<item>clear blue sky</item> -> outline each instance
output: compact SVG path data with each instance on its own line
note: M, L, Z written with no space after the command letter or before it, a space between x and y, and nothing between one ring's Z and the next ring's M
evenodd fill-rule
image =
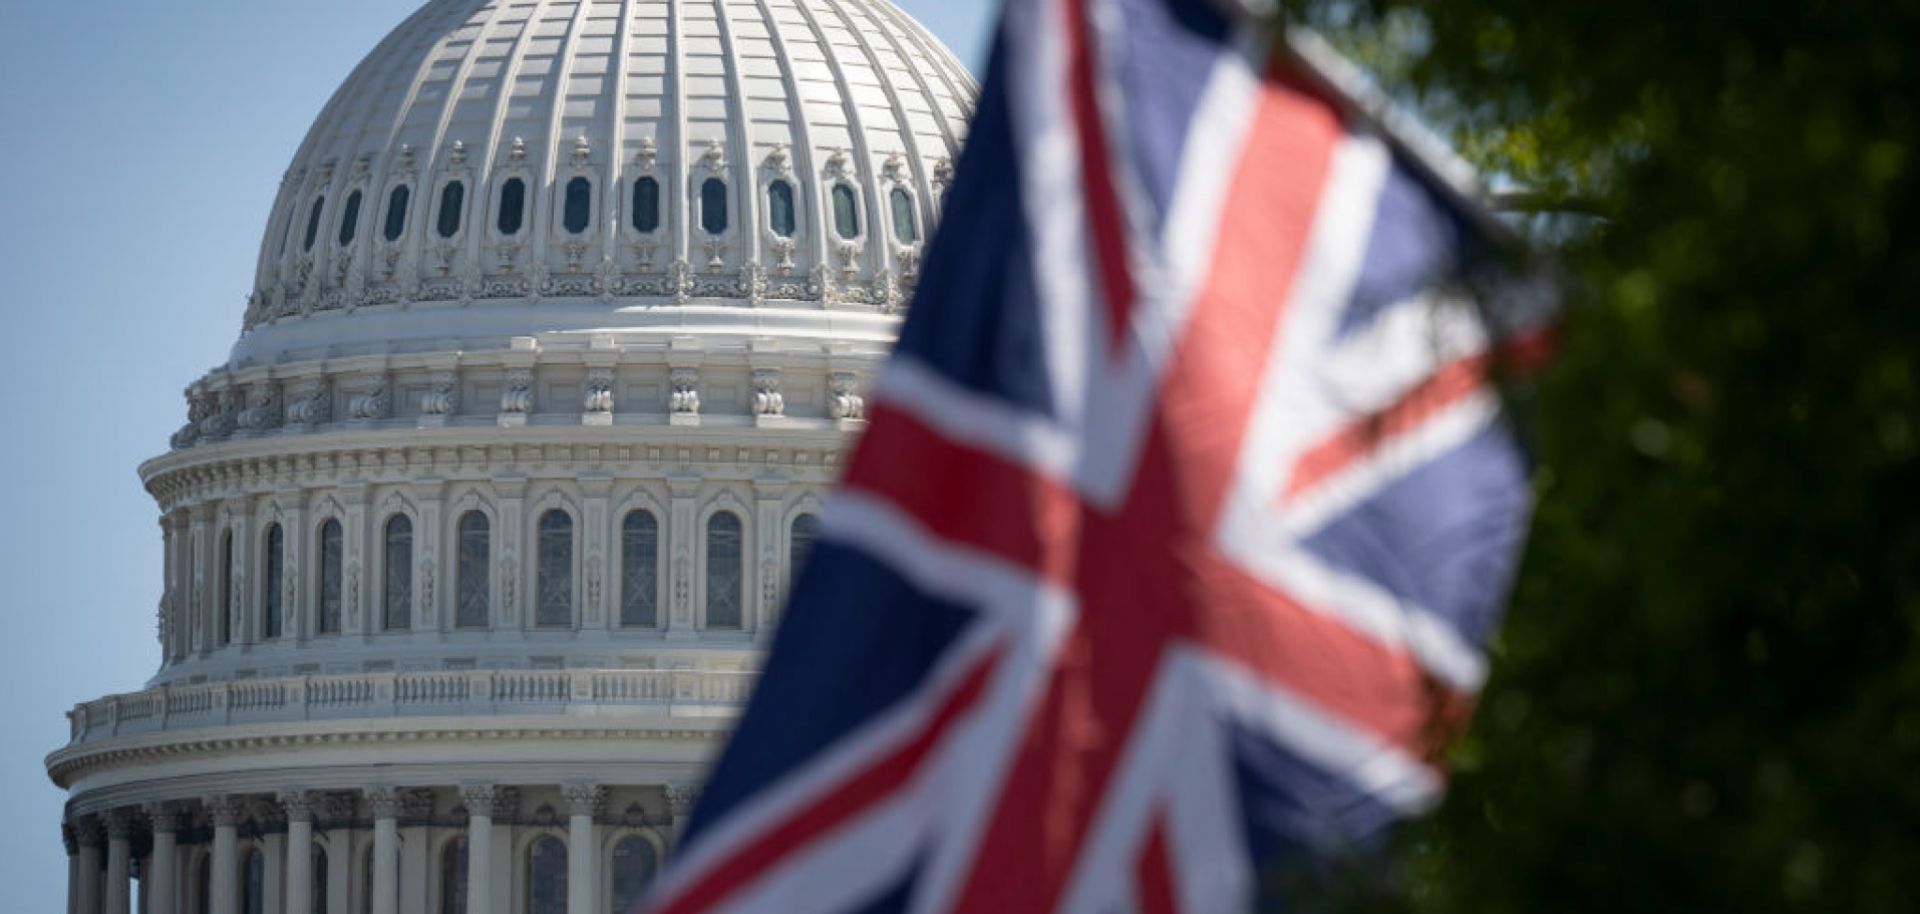
M161 453L184 417L183 386L220 362L236 336L261 232L277 183L311 120L351 67L415 6L414 0L52 0L9 4L0 38L0 313L14 337L0 358L0 419L11 433L0 454L8 521L0 529L0 717L0 787L9 821L0 830L0 909L31 914L64 910L65 861L58 830L64 796L45 778L42 759L67 739L64 711L80 700L140 688L158 664L154 611L161 591L158 513L134 475L138 462ZM983 58L994 0L898 0L977 70Z

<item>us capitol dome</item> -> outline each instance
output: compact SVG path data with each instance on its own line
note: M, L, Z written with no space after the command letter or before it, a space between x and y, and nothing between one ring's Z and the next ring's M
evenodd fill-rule
M745 699L793 568L806 557L820 500L864 421L861 391L893 340L956 158L977 87L946 48L887 0L432 0L395 29L345 80L300 146L271 207L241 333L227 361L186 389L186 424L140 474L160 508L165 560L158 619L162 663L144 691L91 700L71 710L71 742L47 758L49 776L70 794L66 818L71 914L624 914L671 846L701 772Z

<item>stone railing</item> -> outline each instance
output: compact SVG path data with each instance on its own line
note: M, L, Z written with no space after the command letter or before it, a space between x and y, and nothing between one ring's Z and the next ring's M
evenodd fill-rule
M602 715L625 712L679 716L706 716L736 712L746 703L755 677L753 673L668 670L502 670L338 675L167 686L85 702L69 712L72 745L121 736L238 724L400 717L524 714L549 715Z

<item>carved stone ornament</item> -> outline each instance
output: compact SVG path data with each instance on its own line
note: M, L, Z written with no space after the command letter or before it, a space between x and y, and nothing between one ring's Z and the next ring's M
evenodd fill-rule
M365 799L374 819L392 819L398 817L401 807L401 795L393 787L381 785L365 788Z
M391 407L390 384L385 374L373 374L362 378L359 383L360 391L349 400L349 418L358 421L373 421L387 418Z
M585 413L611 415L614 408L614 371L609 368L597 368L589 371L586 386L583 407Z
M568 784L563 786L562 792L567 802L570 814L576 816L597 816L603 808L606 798L606 787L594 784Z
M508 372L502 395L500 410L503 415L513 415L524 416L531 411L533 400L532 388L533 380L531 369L516 369Z
M698 389L699 378L697 370L692 368L673 368L670 376L672 391L670 398L670 411L675 414L690 415L699 415L701 405Z
M641 172L651 172L656 166L658 159L658 148L654 137L649 136L642 139L640 147L635 156L635 162Z
M293 390L286 414L287 421L293 425L308 428L326 423L331 419L330 399L325 381L320 378L304 379L293 386Z
M865 418L865 400L859 393L858 374L848 371L832 372L830 379L830 396L828 405L829 415L836 420L861 420Z
M781 381L780 372L776 369L755 369L752 375L752 383L754 392L753 409L755 415L775 417L784 416L784 396L781 390Z
M276 798L284 812L288 822L312 822L315 804L312 792L301 790L289 790L280 792Z
M710 140L707 148L701 158L702 165L711 173L717 175L725 173L727 165L725 144L718 140Z
M493 816L498 799L503 789L493 784L469 784L460 786L459 791L463 803L471 815Z
M457 372L449 370L435 371L431 376L429 389L422 399L421 410L425 416L450 416L457 413L460 405L460 389Z
M683 626L690 624L691 559L683 547L676 556L673 565L673 586L674 590L673 617L676 625Z
M693 295L694 279L692 267L687 261L676 259L669 268L669 283L676 304L687 304Z
M690 784L672 784L665 788L668 810L676 822L683 821L690 815L699 798L700 787Z
M209 796L202 801L211 822L216 828L225 827L238 827L246 818L247 806L244 802L229 796Z
M239 427L247 431L258 432L277 428L282 424L283 415L280 405L279 385L271 381L254 385L248 391L246 397L246 407L240 414L238 419Z

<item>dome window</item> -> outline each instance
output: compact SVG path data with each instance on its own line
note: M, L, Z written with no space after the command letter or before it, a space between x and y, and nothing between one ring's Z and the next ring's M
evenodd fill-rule
M836 232L844 239L857 239L860 234L858 203L855 192L850 185L842 183L833 186L832 195Z
M310 211L309 218L304 237L303 251L311 251L317 240L324 209L325 197L321 196L315 199Z
M219 614L217 621L217 644L222 647L231 643L234 605L233 581L234 577L234 552L233 533L229 530L223 536L221 543L220 578L218 585L220 597Z
M622 529L622 583L620 624L624 627L654 627L657 623L657 606L658 522L652 513L637 509L626 516Z
M490 586L488 574L491 563L490 519L481 511L470 511L461 517L458 527L458 562L456 588L455 626L462 629L483 629L490 625Z
M628 835L615 845L612 855L611 868L612 910L622 912L636 910L646 889L652 882L658 866L657 853L651 842L639 835Z
M343 580L344 551L343 528L338 520L329 519L322 526L319 535L319 581L317 627L317 634L338 634L341 630L341 613L344 593Z
M717 178L709 178L702 184L701 197L701 217L703 229L710 235L720 235L726 233L729 223L727 184Z
M385 581L383 611L383 627L389 631L407 630L411 627L413 543L413 524L406 515L395 515L386 524L384 545Z
M457 235L463 222L464 188L463 182L453 180L444 187L441 196L437 224L437 232L442 239L450 239Z
M279 524L270 525L265 541L265 573L263 577L262 612L262 636L266 639L278 639L282 632L283 608L282 600L284 577L284 530Z
M410 203L410 187L404 184L394 188L389 197L383 235L384 239L388 242L398 241L404 233L407 217L407 210Z
M742 629L743 608L743 534L741 521L736 514L724 511L714 515L708 522L706 580L706 622L709 629Z
M356 190L351 193L346 202L338 234L338 245L343 248L351 244L357 235L357 230L363 198L362 191Z
M566 627L572 624L574 582L573 575L574 538L572 517L564 510L554 509L546 512L539 518L536 563L536 625L540 627Z
M811 553L818 534L818 518L812 514L802 514L795 518L791 526L789 549L789 568L790 580L797 581Z
M796 222L794 192L792 184L784 180L776 180L769 185L768 192L770 227L774 234L783 238L791 238L796 232Z
M897 241L903 245L913 245L919 241L919 229L912 197L904 188L894 188L890 196L894 234Z
M631 221L634 229L641 233L651 233L657 230L660 224L660 190L658 181L652 177L641 177L634 184Z
M504 236L513 236L519 232L524 222L526 187L525 181L517 177L507 180L501 189L496 225L498 232Z
M522 910L529 914L563 914L568 910L569 848L557 836L545 835L534 840L527 848L525 895ZM591 849L583 848L582 853L591 853Z
M440 914L466 914L468 907L467 899L469 882L468 871L469 845L467 837L461 836L447 842L442 848L440 864ZM317 908L312 910L324 913L324 909Z
M592 183L587 177L575 177L568 182L565 191L564 214L564 227L568 233L578 235L585 231L590 224L592 207Z

